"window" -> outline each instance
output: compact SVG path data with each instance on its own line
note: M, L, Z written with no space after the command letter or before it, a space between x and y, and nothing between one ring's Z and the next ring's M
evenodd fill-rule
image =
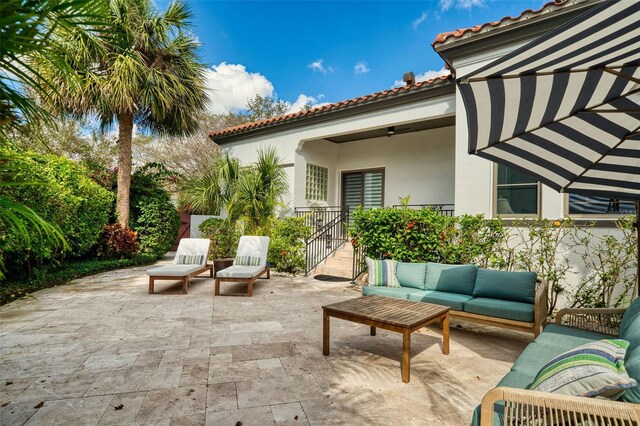
M306 182L305 199L313 201L327 201L328 185L328 168L323 167L311 164L307 164L306 169Z
M568 215L586 215L591 216L598 215L616 215L635 214L635 205L633 201L629 201L617 199L572 194L568 194Z
M497 215L539 215L539 196L540 186L536 179L510 167L498 164L496 167L496 202L495 211Z

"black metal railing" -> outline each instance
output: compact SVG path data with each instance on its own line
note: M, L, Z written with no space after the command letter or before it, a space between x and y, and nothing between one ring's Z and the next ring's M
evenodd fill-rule
M356 278L364 271L366 267L364 259L365 257L365 251L363 245L358 245L355 247L353 247L353 254L352 279L352 283L355 282Z
M306 218L305 222L312 230L310 237L306 239L305 268L305 275L307 274L344 244L347 238L347 229L348 207L335 209L331 207L323 207L321 208L296 208L295 211L296 216L303 216Z
M448 216L454 216L454 204L416 204L402 205L398 204L391 207L396 208L407 208L416 210L418 209L429 208L440 213L441 215Z

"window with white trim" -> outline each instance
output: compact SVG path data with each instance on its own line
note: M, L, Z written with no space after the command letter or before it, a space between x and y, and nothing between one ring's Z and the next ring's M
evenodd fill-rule
M496 164L496 198L495 209L496 215L509 216L539 215L540 185L538 181L534 178L513 168L500 164Z
M328 185L328 168L323 167L311 164L306 164L306 180L305 199L312 201L327 201Z

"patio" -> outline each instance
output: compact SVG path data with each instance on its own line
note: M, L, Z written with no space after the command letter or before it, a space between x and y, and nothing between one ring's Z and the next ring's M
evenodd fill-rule
M452 323L450 356L442 355L440 329L431 326L412 335L411 383L403 385L400 375L401 334L379 330L377 337L369 336L369 327L339 320L332 321L331 356L322 356L322 305L359 296L347 283L320 282L311 278L274 276L257 282L253 298L213 297L213 281L209 278L195 279L187 295L148 295L145 268L130 268L77 279L73 284L45 290L0 308L0 423L4 425L113 424L204 424L213 425L318 424L408 424L469 424L473 408L510 368L513 362L531 339L531 335L489 327ZM156 290L168 289L169 283L160 283Z

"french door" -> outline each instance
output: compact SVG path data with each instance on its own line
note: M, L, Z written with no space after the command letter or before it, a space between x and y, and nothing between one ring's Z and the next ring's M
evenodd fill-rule
M368 208L382 207L384 203L384 169L367 169L369 170L351 171L342 173L342 207L349 207L349 211L353 211L356 207L361 206Z

